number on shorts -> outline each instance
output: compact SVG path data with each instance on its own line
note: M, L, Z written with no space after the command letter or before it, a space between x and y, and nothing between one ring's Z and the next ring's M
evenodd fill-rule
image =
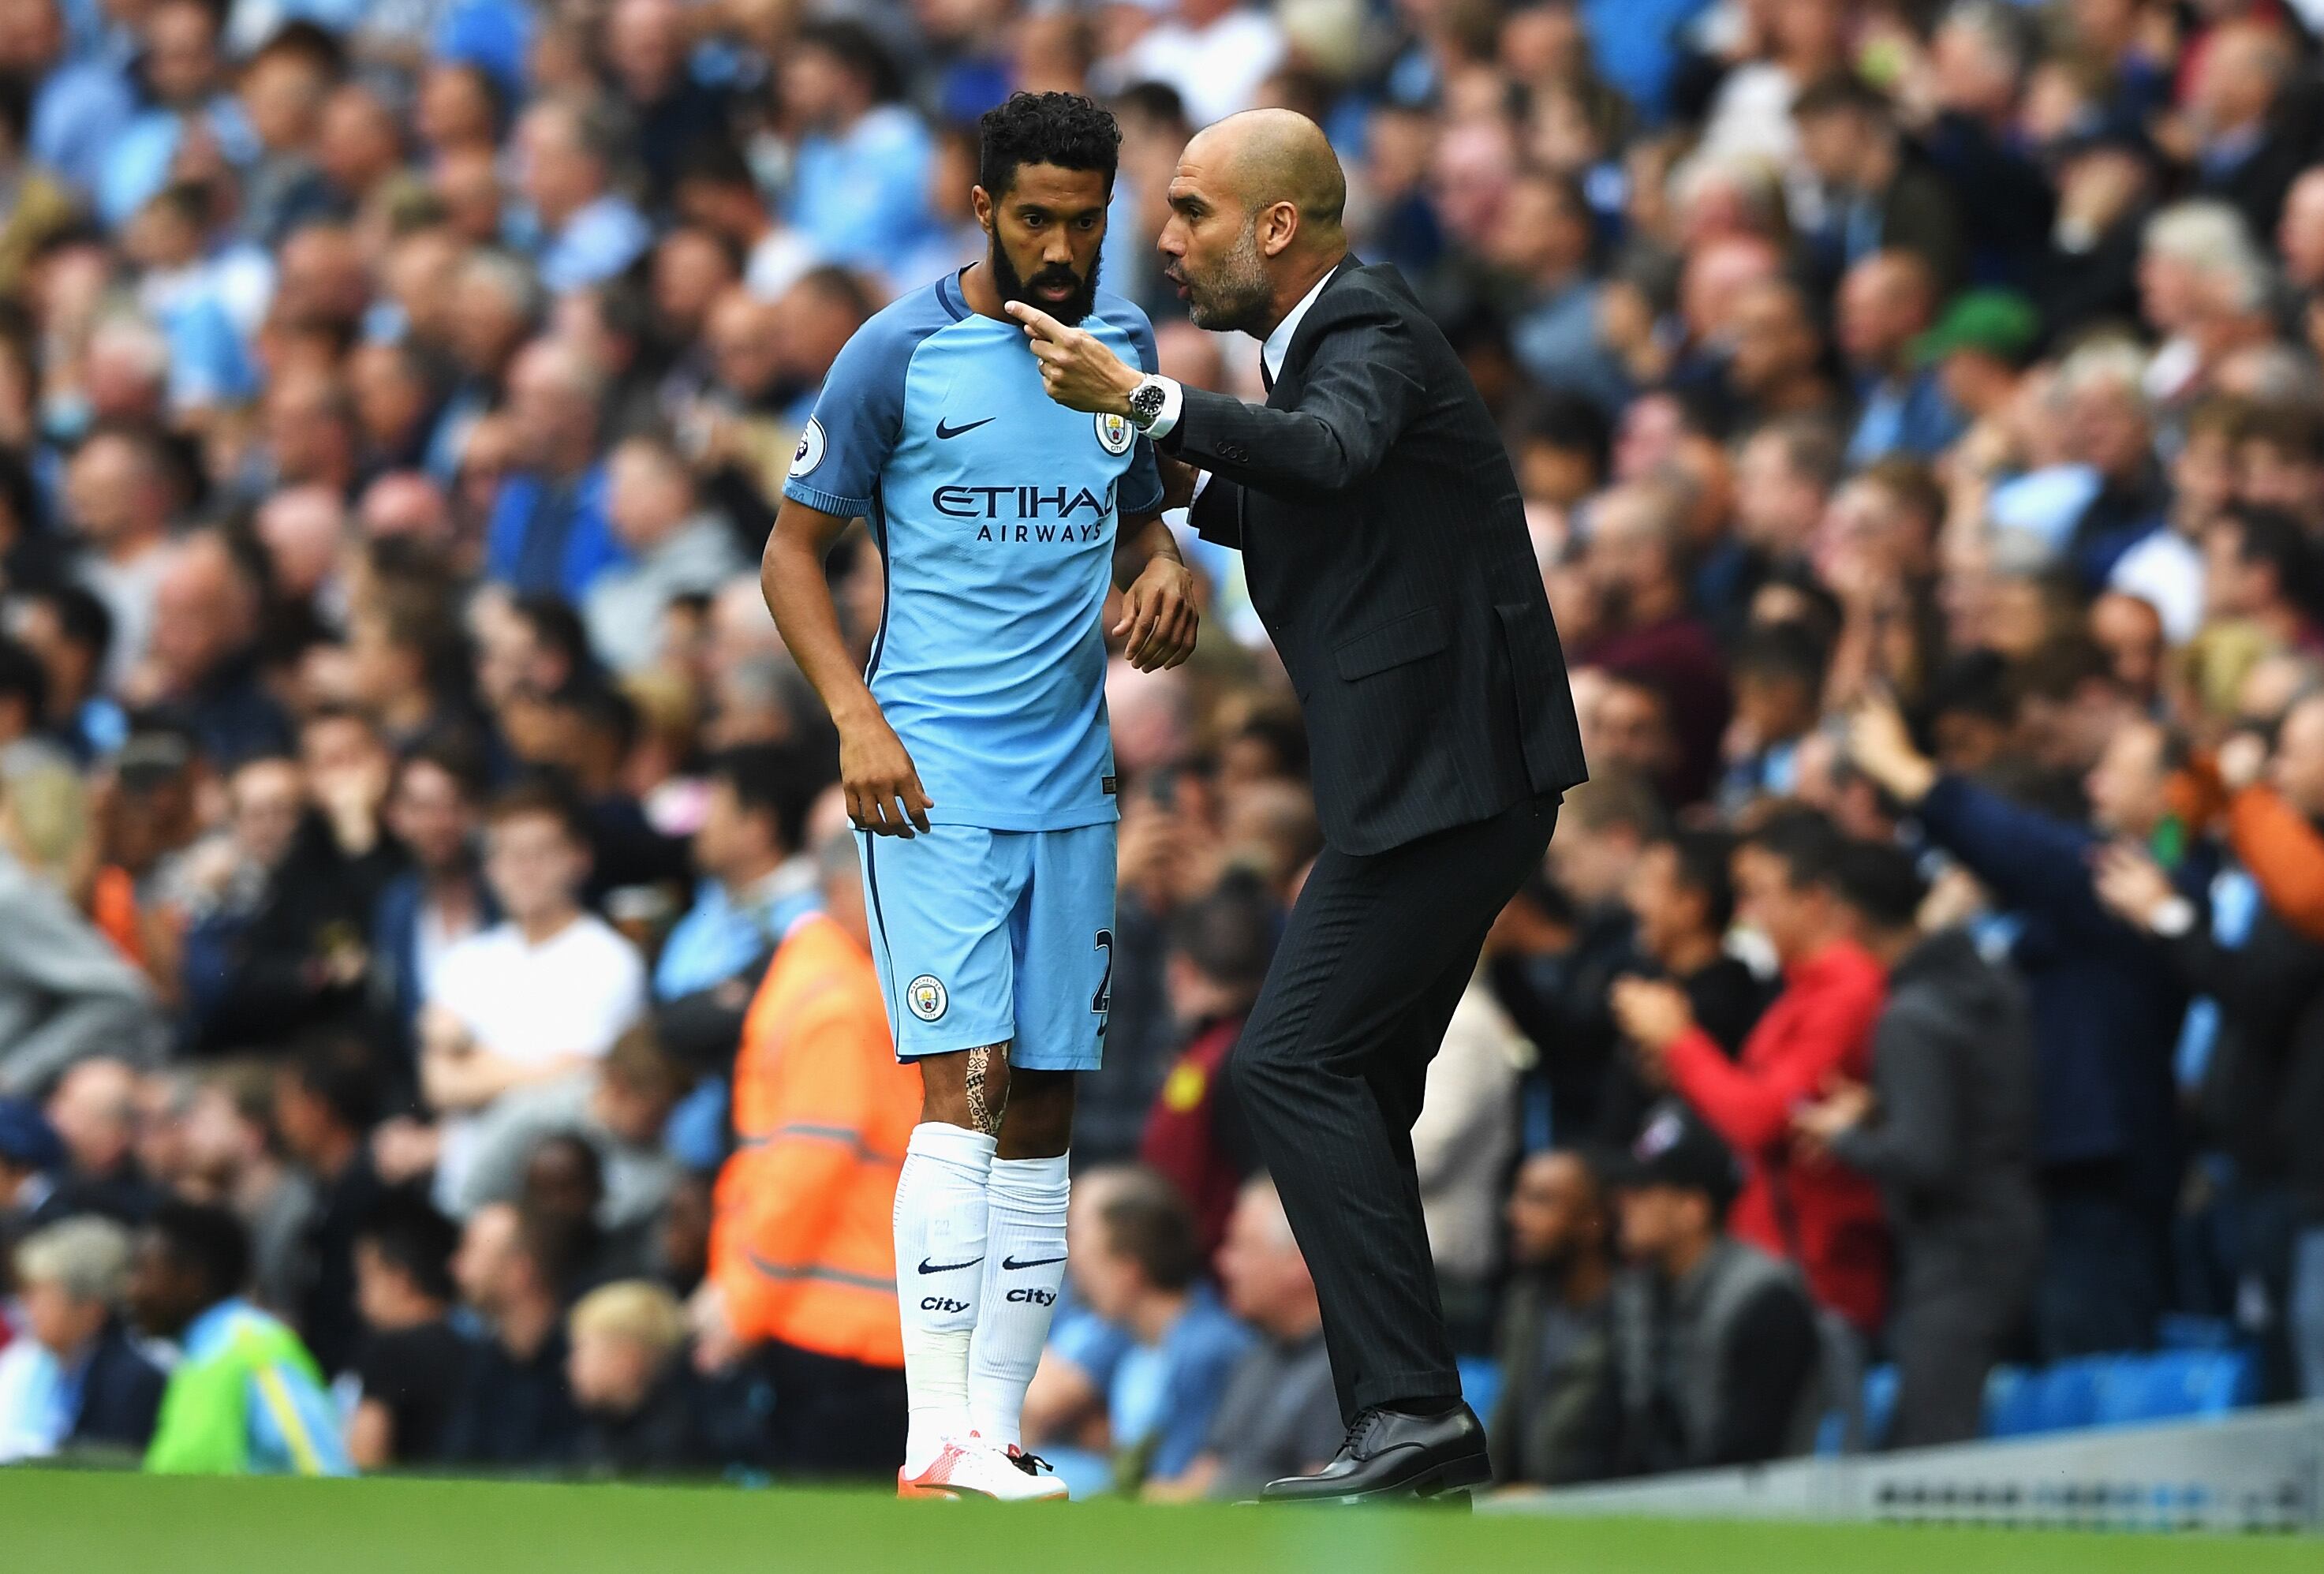
M1110 929L1100 929L1095 934L1093 949L1105 954L1105 964L1102 980L1093 998L1091 1009L1094 1014L1106 1015L1110 1011L1110 998L1111 963L1111 949L1114 939Z

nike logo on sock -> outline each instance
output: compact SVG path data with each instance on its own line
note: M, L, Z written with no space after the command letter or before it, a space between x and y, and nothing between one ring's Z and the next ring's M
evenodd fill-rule
M924 1258L918 1266L918 1273L926 1274L959 1270L977 1264L983 1261L983 1256L951 1264L935 1264Z
M1065 1262L1065 1257L1061 1255L1051 1258L1020 1261L1006 1255L1001 1266L1005 1271L1017 1271Z
M989 417L960 425L948 427L941 415L935 430L938 440L947 440L956 437L990 422L996 418Z

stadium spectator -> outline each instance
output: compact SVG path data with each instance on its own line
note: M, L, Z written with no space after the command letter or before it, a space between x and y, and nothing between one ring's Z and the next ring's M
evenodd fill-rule
M160 1473L343 1475L351 1471L322 1373L292 1330L240 1297L250 1266L249 1239L240 1221L222 1208L173 1201L158 1210L137 1236L127 1292L131 1311L143 1333L175 1342L182 1353L170 1376L144 1468Z
M35 1102L0 1095L0 1242L14 1242L41 1226L65 1216L56 1187L56 1175L65 1162L62 1144Z
M1914 921L1925 891L1906 854L1892 847L1858 842L1842 851L1833 878L1866 948L1888 972L1887 995L1874 1030L1870 1083L1838 1080L1791 1116L1801 1140L1881 1183L1901 1263L1889 1336L1901 1381L1886 1446L1913 1448L1969 1440L1979 1433L1986 1377L2021 1323L2030 1301L2042 1225L2033 1175L2033 1051L2023 992L1957 928L1923 936Z
M1685 540L1682 497L1661 484L1632 484L1603 495L1595 504L1585 564L1604 629L1575 651L1576 662L1633 677L1663 694L1681 754L1660 784L1674 805L1692 803L1702 796L1711 777L1720 736L1729 715L1729 689L1722 661L1709 631L1692 611L1684 574Z
M604 1053L643 1010L644 970L632 947L601 919L578 905L589 862L586 828L568 797L550 786L513 788L495 801L487 817L485 871L505 920L447 949L421 1019L420 1086L424 1098L441 1121L442 1149L435 1164L438 1199L449 1202L460 1197L475 1136L475 1117L512 1089L542 1083L583 1069Z
M20 864L14 851L0 847L0 903L5 903L10 921L0 928L0 1095L33 1097L44 1092L76 1061L102 1053L150 1061L160 1056L161 1023L156 1020L152 992L134 969L60 890ZM0 782L0 802L14 789Z
M2168 1283L2161 1232L2169 1210L2164 1178L2176 1173L2179 1134L2170 1068L2187 996L2153 941L2105 911L2093 887L2089 856L2107 838L2156 838L2172 815L2163 790L2177 746L2167 729L2147 722L2116 730L2089 777L2089 825L2053 819L1937 768L1921 755L1893 710L1872 705L1857 714L1849 741L1853 763L1916 815L1931 840L1957 857L2005 903L2041 926L2014 947L2034 1007L2045 1227L2044 1274L2035 1300L2036 1327L2047 1355L2140 1348L2149 1341ZM2205 859L2195 856L2177 876L2200 889Z
M895 1061L878 977L871 964L872 938L853 834L828 838L816 856L822 909L792 915L746 1016L733 1076L736 1150L720 1171L708 1274L689 1307L699 1363L715 1371L749 1356L783 1396L770 1426L768 1464L787 1474L883 1475L901 1454L905 1403L891 1218L896 1175L919 1109L918 1077Z
M1608 1301L1613 1268L1613 1212L1597 1166L1576 1149L1535 1153L1521 1164L1506 1208L1511 1276L1495 1348L1503 1386L1489 1428L1497 1484L1554 1486L1605 1474L1604 1440L1596 1429L1597 1409L1610 1368Z
M1853 264L1840 283L1836 332L1840 350L1857 385L1859 413L1846 452L1849 462L1860 466L1895 452L1926 458L1942 452L1958 435L1961 416L1947 399L1935 369L1917 361L1918 340L1934 320L1937 290L1927 264L1915 253L1895 250L1876 253Z
M1332 1379L1314 1286L1270 1180L1262 1174L1248 1180L1238 1194L1216 1266L1227 1307L1259 1336L1232 1370L1203 1449L1176 1480L1148 1482L1143 1495L1151 1501L1247 1497L1270 1480L1314 1470L1327 1460L1344 1430Z
M568 1307L592 1290L647 1271L650 1244L641 1233L618 1231L606 1224L604 1166L595 1147L576 1132L556 1130L535 1143L523 1160L515 1201L533 1239L540 1245L562 1301Z
M371 991L397 1049L393 1076L401 1088L416 1092L418 1075L416 1023L446 954L454 945L492 928L501 918L497 903L479 867L475 844L481 819L476 764L456 746L422 745L403 755L383 810L386 825L410 859L410 866L381 889L368 928Z
M644 218L613 189L624 147L622 130L605 105L555 97L537 104L519 121L513 136L519 151L518 186L531 205L540 229L534 250L542 283L559 292L603 282L622 272L647 248L651 232Z
M1499 1207L1506 1177L1518 1147L1517 1093L1520 1079L1535 1060L1535 1048L1496 999L1481 968L1461 995L1435 1057L1428 1063L1422 1107L1410 1133L1429 1245L1449 1330L1457 1348L1480 1354L1491 1344L1491 1281L1499 1264Z
M359 1040L329 1035L312 1041L274 1074L273 1129L314 1199L299 1239L290 1309L325 1370L335 1375L356 1356L361 1339L359 1286L355 1265L355 1236L383 1195L383 1177L367 1138L381 1115L381 1090L371 1059Z
M609 569L589 585L582 607L594 647L610 669L625 673L650 665L660 656L660 633L669 607L681 597L709 594L744 569L731 528L723 519L698 507L693 472L675 449L657 439L641 436L625 439L607 460L605 514L613 536L629 559Z
M1134 1167L1093 1173L1075 1188L1068 1245L1069 1282L1081 1305L1075 1317L1059 1319L1025 1406L1025 1445L1037 1449L1055 1439L1102 1438L1102 1453L1057 1458L1059 1475L1081 1495L1111 1486L1126 1491L1180 1480L1204 1449L1232 1370L1251 1345L1251 1336L1222 1307L1214 1292L1203 1282L1192 1214L1171 1183L1151 1171Z
M699 1403L683 1353L687 1333L683 1310L668 1288L632 1279L605 1285L583 1298L569 1313L569 1377L573 1398L585 1417L574 1445L574 1462L582 1471L595 1475L670 1475L709 1464L710 1455L698 1420Z
M570 1455L580 1422L567 1376L569 1346L549 1248L512 1204L497 1203L480 1208L468 1220L452 1265L464 1307L483 1321L487 1331L475 1342L454 1393L443 1438L442 1457L450 1463L502 1469L545 1469L561 1464Z
M262 858L263 882L254 904L226 940L222 976L206 983L201 1051L263 1051L306 1032L355 1026L362 1014L370 958L366 930L384 886L401 872L404 853L387 833L381 812L392 773L392 760L370 721L352 710L318 705L300 726L299 769L283 762L263 773L299 794L285 809L296 817L286 842Z
M1527 1145L1583 1138L1598 1127L1618 1061L1617 1031L1606 1001L1612 980L1636 964L1631 918L1622 901L1625 881L1642 850L1665 825L1663 808L1644 779L1614 765L1568 794L1543 879L1519 890L1489 935L1487 966L1499 998L1526 1037L1542 1049L1536 1097L1546 1096L1548 1130L1529 1116Z
M1627 1265L1613 1282L1609 1318L1610 1358L1598 1435L1613 1475L1633 1475L1763 1461L1806 1451L1821 1409L1818 1338L1811 1304L1781 1261L1726 1232L1725 1218L1738 1187L1732 1157L1715 1134L1681 1109L1668 1106L1651 1119L1611 1178Z
M63 1203L74 1211L95 1212L131 1224L141 1222L162 1199L150 1178L143 1173L134 1149L138 1128L139 1070L120 1059L97 1055L77 1063L60 1079L46 1105L46 1115L63 1147L65 1158L57 1179Z
M1661 975L1683 989L1694 1021L1730 1059L1738 1054L1774 995L1768 984L1724 945L1735 912L1732 838L1719 831L1681 831L1648 841L1633 858L1624 889L1639 952ZM1636 1060L1625 1055L1610 1061L1593 1134L1601 1143L1618 1149L1637 1134L1659 1092L1641 1076Z
M1194 1208L1204 1256L1214 1255L1224 1241L1252 1160L1233 1114L1228 1083L1222 1073L1265 976L1277 915L1272 904L1253 883L1227 884L1179 911L1173 918L1165 982L1171 1015L1180 1026L1185 1046L1172 1063L1152 1107L1139 1147L1139 1161L1169 1179Z
M2227 1206L2246 1228L2227 1250L2227 1266L2239 1281L2261 1287L2268 1310L2244 1319L2262 1341L2270 1391L2313 1394L2324 1381L2324 1313L2319 1314L2314 1168L2294 1132L2313 1104L2314 1070L2324 1045L2309 1016L2324 982L2324 947L2289 920L2275 893L2285 864L2309 851L2319 784L2319 744L2324 744L2324 703L2311 691L2294 700L2280 721L2272 768L2278 814L2299 815L2271 834L2262 827L2269 789L2246 784L2238 797L2236 846L2253 873L2231 866L2211 884L2208 914L2184 897L2153 856L2126 840L2107 848L2098 867L2098 893L2112 913L2160 939L2186 988L2202 997L2190 1015L2179 1048L2183 1080L2192 1080L2204 1130L2233 1160L2236 1186Z
M625 556L607 514L608 476L596 449L601 403L606 393L604 372L570 346L553 338L539 338L516 354L506 370L508 433L515 471L495 490L486 536L487 572L492 579L526 594L555 593L577 603L598 578Z
M1807 240L1824 283L1882 251L1916 255L1935 289L1947 292L1960 282L1964 264L1959 192L1928 165L1897 125L1896 112L1887 97L1853 73L1835 72L1806 86L1790 106L1803 162L1823 187L1825 218Z
M813 23L797 32L780 71L785 105L807 130L798 140L787 216L824 257L875 271L917 239L925 224L921 206L933 146L920 120L899 102L903 82L888 50L860 22L835 21Z
M1879 1197L1865 1176L1824 1158L1801 1159L1791 1151L1790 1111L1836 1075L1860 1081L1868 1075L1872 1030L1884 996L1882 966L1856 940L1834 885L1841 838L1822 818L1803 810L1766 824L1738 851L1735 862L1740 913L1767 940L1785 970L1785 986L1731 1060L1697 1023L1685 991L1670 982L1626 978L1612 992L1613 1007L1650 1080L1665 1082L1743 1159L1746 1180L1730 1223L1738 1238L1799 1264L1817 1301L1868 1337L1879 1329L1887 1303L1888 1245Z
M450 1410L468 1359L468 1344L449 1321L457 1293L449 1265L458 1241L458 1229L420 1198L408 1191L384 1194L355 1228L353 1255L356 1305L365 1329L354 1367L358 1396L347 1423L347 1452L357 1469L368 1470L434 1462L440 1458Z
M738 980L754 981L765 959L794 921L817 905L818 879L813 856L802 847L807 810L829 780L827 773L800 750L758 745L727 751L710 762L700 823L692 842L693 863L704 876L692 906L669 932L652 981L657 998L666 1003Z
M488 1202L520 1200L542 1143L554 1136L586 1143L595 1160L601 1193L594 1210L598 1225L636 1252L678 1185L678 1166L664 1142L672 1114L687 1089L687 1074L659 1045L650 1031L640 1026L625 1032L594 1067L512 1093L501 1099L479 1124L457 1210L463 1217Z
M79 1454L143 1454L153 1433L165 1381L161 1369L128 1336L120 1315L129 1267L130 1240L125 1228L107 1219L69 1218L25 1238L14 1250L15 1278L23 1333L0 1352L0 1461Z

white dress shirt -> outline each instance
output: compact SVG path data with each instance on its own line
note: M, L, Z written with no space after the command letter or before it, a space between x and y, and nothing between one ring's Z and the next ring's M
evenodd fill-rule
M1337 266L1325 273L1277 324L1262 343L1261 358L1270 384L1278 376L1296 329L1323 291L1340 270ZM1165 394L1161 412L1147 431L1147 436L1158 441L1175 429L1183 412L1183 389L1175 379L1157 378Z

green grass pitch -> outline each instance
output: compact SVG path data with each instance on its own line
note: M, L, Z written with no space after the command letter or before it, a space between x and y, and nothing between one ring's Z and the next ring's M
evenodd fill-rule
M0 1472L0 1570L7 1574L870 1574L892 1569L923 1574L1136 1574L1173 1569L1231 1574L1483 1574L1502 1569L1558 1574L2312 1574L2324 1565L2324 1544L2311 1539L2099 1536L1960 1529L1475 1517L1432 1510L1162 1508L1108 1503L1017 1508L895 1501L877 1494L411 1481L211 1480L25 1470Z

